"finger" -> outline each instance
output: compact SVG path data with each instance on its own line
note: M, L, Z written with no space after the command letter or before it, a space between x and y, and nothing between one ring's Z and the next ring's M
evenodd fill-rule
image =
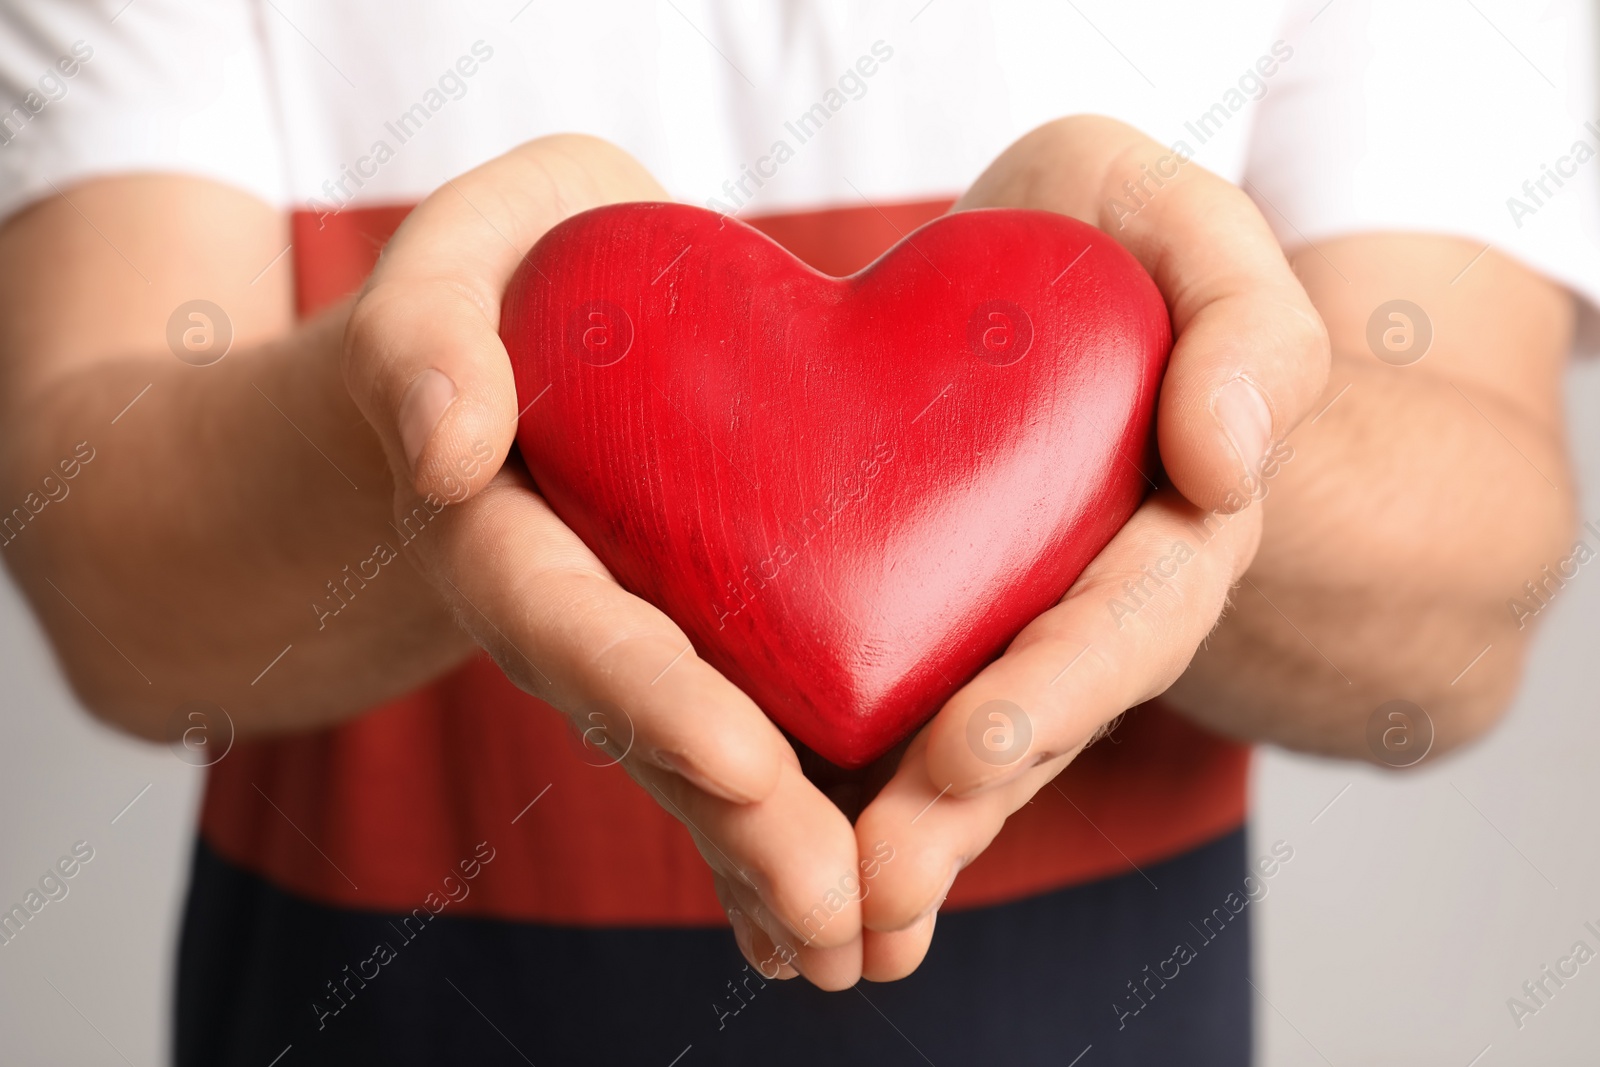
M758 966L758 956L752 945L752 925L738 906L724 906L741 956L753 967Z
M525 254L552 225L577 212L617 200L665 199L664 192L635 161L619 150L591 137L564 135L534 140L447 183L414 210L391 239L351 314L345 337L343 366L347 388L385 446L393 471L409 474L416 493L453 500L466 498L486 484L507 453L516 429L517 400L510 362L498 335L502 292Z
M533 491L521 465L508 465L473 500L435 508L424 500L403 511L396 525L421 571L433 580L463 626L516 684L566 712L588 742L610 750L614 758L661 767L724 799L747 802L767 797L777 787L780 765L798 765L792 749L757 706L695 653L684 633L661 611L617 586L598 560Z
M897 981L912 974L923 962L931 944L938 914L936 910L907 929L885 932L865 931L863 935L862 977L868 981L879 982Z
M790 945L779 946L764 929L757 925L752 925L749 929L751 948L747 957L761 976L767 979L788 980L802 975L794 964L795 955Z
M926 758L930 780L960 797L1015 779L1037 763L1078 751L1121 712L1160 694L1177 679L1220 616L1230 590L1252 558L1260 536L1261 508L1228 515L1205 514L1170 489L1151 497L1083 573L1063 600L1024 629L1004 654L958 692L928 726Z
M1009 148L958 203L957 207L1015 205L1056 210L1105 229L1146 267L1169 306L1177 338L1160 395L1157 422L1161 458L1176 488L1205 509L1237 510L1272 442L1283 439L1308 412L1325 385L1330 355L1326 330L1261 213L1243 191L1120 122L1098 117L1075 117L1040 127Z
M862 937L859 931L847 944L825 948L803 945L797 945L798 953L794 965L802 977L823 991L833 992L849 989L859 981L862 975Z
M841 892L855 866L855 840L847 821L797 770L786 765L786 780L772 796L757 805L733 805L700 792L679 779L651 767L630 768L637 780L686 826L717 881L717 888L745 958L768 978L781 977L786 966L826 991L848 988L860 979L862 950L859 902Z
M714 888L727 916L740 953L747 963L766 979L786 980L799 974L786 955L779 953L769 937L753 920L734 888L738 883L719 873L713 873Z
M958 873L987 847L1012 813L1019 809L1071 761L1067 755L1030 768L1018 779L974 796L955 797L933 782L926 763L926 731L909 750L895 776L856 821L857 842L884 840L895 848L895 861L882 867L862 907L867 948L864 962L892 971L891 965L914 966L919 932L942 905ZM879 951L872 942L885 934L902 935Z
M823 990L835 991L852 987L862 976L863 939L859 931L854 938L842 944L822 947L797 938L751 889L734 880L729 880L729 891L742 915L751 925L752 950L764 968L763 973L770 976L774 963L781 964Z
M860 929L860 900L848 892L856 865L856 839L849 821L790 764L783 764L777 787L763 800L747 804L732 803L699 790L678 777L645 764L625 765L640 783L689 830L707 865L728 881L733 900L752 922L799 951L835 949L858 940Z
M747 909L748 905L740 903L741 893L735 888L740 884L717 873L714 880L718 896L724 907L734 931L736 942L747 963L766 980L789 980L800 973L793 965L794 954L792 949L778 946L764 929L754 921Z
M757 926L752 931L752 953L758 958L757 969L767 979L787 980L801 976L801 972L794 966L792 950L787 946L778 946L764 930Z

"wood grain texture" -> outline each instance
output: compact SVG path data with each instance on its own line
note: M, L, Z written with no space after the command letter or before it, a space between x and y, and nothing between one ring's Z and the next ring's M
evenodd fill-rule
M864 271L842 280L814 272L760 233L730 218L684 205L654 203L605 206L565 220L531 250L508 289L500 328L514 367L522 415L516 440L542 494L626 588L661 608L687 632L696 649L798 740L842 767L862 767L906 737L1065 590L1139 505L1156 471L1151 422L1171 340L1169 316L1155 285L1134 259L1101 231L1058 214L1013 210L968 211L942 217L916 230Z

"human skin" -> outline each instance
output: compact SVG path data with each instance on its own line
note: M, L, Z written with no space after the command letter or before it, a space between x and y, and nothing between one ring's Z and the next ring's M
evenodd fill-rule
M500 293L523 253L560 218L601 203L665 197L649 175L617 149L583 136L537 140L450 182L412 212L359 298L303 325L294 322L285 247L287 219L239 190L181 176L114 176L71 186L0 228L0 501L18 501L83 439L98 455L68 504L48 508L2 553L52 639L70 682L93 713L138 735L162 740L174 707L200 694L227 707L243 737L327 727L427 682L483 646L516 684L568 713L599 699L627 710L637 736L622 765L693 834L751 962L833 988L909 974L927 951L937 907L953 875L1117 714L1157 695L1218 732L1359 758L1371 709L1397 695L1426 706L1444 749L1486 730L1513 690L1525 642L1503 602L1566 548L1573 507L1562 437L1560 378L1574 314L1565 291L1491 250L1452 284L1479 247L1447 237L1389 234L1344 237L1286 259L1254 206L1242 192L1190 163L1119 229L1106 204L1166 150L1118 122L1083 116L1051 123L1018 142L968 191L961 204L1055 209L1104 226L1149 268L1172 309L1178 337L1157 417L1168 486L1155 493L1066 595L921 730L855 825L802 774L795 753L751 701L691 652L679 627L622 588L545 506L510 451L518 405L497 328ZM1106 601L1237 488L1273 440L1295 447L1263 503L1245 507L1141 610L1118 625ZM321 631L305 604L426 494L452 501L394 564ZM164 344L167 315L199 292L226 308L237 335L230 355L206 369L177 362ZM1386 367L1365 346L1371 309L1400 294L1426 307L1436 330L1432 352L1413 368ZM1022 705L1033 724L1033 745L1015 765L995 768L966 747L966 717L995 697ZM799 921L882 840L897 850L863 902L849 902L808 944ZM1229 429L1216 417L1218 389L1241 378L1258 386L1265 406ZM1494 650L1452 685L1457 672L1487 643ZM1249 416L1246 393L1220 408Z

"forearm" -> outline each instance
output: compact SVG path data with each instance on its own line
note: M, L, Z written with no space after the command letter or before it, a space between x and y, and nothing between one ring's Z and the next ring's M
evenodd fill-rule
M1227 734L1333 755L1368 757L1367 720L1382 703L1409 699L1426 710L1436 729L1435 752L1471 739L1489 726L1513 693L1533 626L1507 605L1511 598L1526 599L1523 583L1572 553L1573 502L1563 444L1558 432L1492 392L1418 368L1389 368L1368 357L1348 354L1335 360L1325 415L1290 436L1293 456L1268 483L1262 545L1226 616L1167 698L1194 717Z
M302 728L337 720L411 688L462 658L470 648L436 597L401 555L406 537L393 526L393 487L376 441L345 393L337 366L343 311L202 368L144 355L105 359L43 379L32 393L14 397L3 433L7 459L0 480L7 506L45 499L40 480L53 471L61 498L5 532L3 556L51 632L69 678L92 710L142 735L160 736L178 704L201 698L224 706L242 733ZM82 442L94 455L68 482L57 468Z
M467 331L490 328L455 380L465 395L485 381L508 413L471 421L487 408L480 397L451 405L455 454L423 457L419 485L397 518L392 470L410 465L386 450L352 397L340 359L351 315L346 308L312 324L296 325L288 220L282 211L226 184L169 174L121 175L86 181L38 202L0 228L0 502L20 501L82 441L96 456L71 482L71 497L46 505L2 555L34 604L72 682L91 709L142 734L161 737L178 703L200 699L222 704L243 732L303 729L333 722L407 691L463 660L477 647L412 562L446 534L446 501L464 501L496 473L515 424L515 390L489 314L521 253L506 243L506 226L552 224L575 206L664 195L632 158L593 138L564 135L525 145L496 166L476 203L465 198L469 175L448 184L444 222L398 234L385 251L415 264L415 283L383 313L368 308L366 333L392 317L409 325L366 351L363 404L394 402ZM220 361L195 368L167 351L170 325L196 295L215 303L231 321L235 344ZM502 610L490 629L501 637L525 607L501 582L490 593L452 596L461 613ZM478 205L524 192L525 216L489 223Z

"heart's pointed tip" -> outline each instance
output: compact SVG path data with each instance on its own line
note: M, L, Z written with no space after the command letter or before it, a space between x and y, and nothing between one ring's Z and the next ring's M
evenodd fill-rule
M874 763L889 753L908 736L909 732L887 736L874 736L867 738L846 736L841 733L833 736L820 735L805 742L812 751L832 765L848 771L860 770Z
M871 764L881 753L869 753L862 755L853 753L827 752L817 753L839 768L850 771L860 770Z

